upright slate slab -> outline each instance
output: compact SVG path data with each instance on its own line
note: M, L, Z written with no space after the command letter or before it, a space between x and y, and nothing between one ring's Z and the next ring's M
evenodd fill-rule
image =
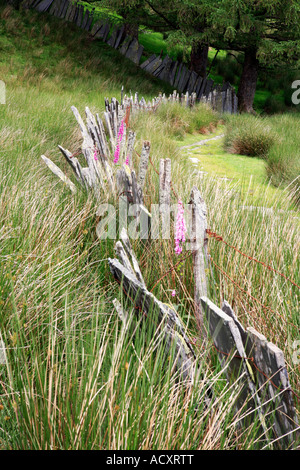
M70 0L68 6L65 16L65 20L68 21L69 21L70 16L72 9L73 5L71 1Z
M184 83L186 75L188 71L187 67L183 65L182 68L180 78L177 85L177 89L181 92L183 91L182 88L182 84Z
M233 114L234 114L234 94L231 88L227 93L229 99L228 100L228 113Z
M203 80L203 78L199 75L198 75L195 85L195 91L197 99L198 99L199 91L200 91Z
M77 21L79 13L80 8L78 7L80 6L76 5L75 13L74 16L73 21L77 26Z
M178 87L178 83L179 83L182 71L183 65L184 64L180 63L178 68L176 76L174 80L174 88L177 89Z
M49 15L50 14L54 16L56 16L56 12L59 6L59 0L54 0L50 7L49 11Z
M118 32L115 43L114 48L117 50L124 38L124 34L125 28L123 24L122 26L118 31Z
M89 13L86 24L84 28L86 31L90 31L93 21L95 8L93 8Z
M206 85L204 92L204 94L207 98L208 97L212 90L214 85L214 81L212 79L208 79Z
M178 61L172 61L172 63L170 69L169 75L167 80L170 84L172 86L174 85L176 73L178 65Z
M238 112L238 98L233 89L233 114L237 114Z
M245 353L243 344L239 330L233 319L219 308L212 302L208 298L203 296L201 300L205 318L211 338L212 337L219 360L223 367L227 366L225 373L229 382L234 382L243 370L241 358L245 357Z
M54 0L43 0L41 3L40 2L36 8L36 10L40 12L44 12L48 10L52 4Z
M229 304L224 302L221 310L206 297L202 297L201 302L204 309L209 332L213 340L215 348L221 364L225 367L224 372L229 382L242 378L241 373L247 377L242 393L238 400L238 404L241 408L245 406L250 410L255 408L263 430L262 445L271 444L276 449L285 449L296 448L300 443L300 436L298 420L283 353L277 346L267 341L266 337L250 327L245 330L236 317ZM246 396L250 396L250 400L246 400Z
M215 89L213 90L214 94L214 101L213 108L220 113L224 112L223 111L223 96L222 87L218 85L217 85Z
M22 4L22 8L24 9L28 9L33 8L33 3L36 1L34 0L24 0Z
M129 46L125 55L125 57L131 60L136 64L138 65L144 49L143 46L141 46L135 38L134 38L129 45Z
M73 22L74 22L75 17L76 13L77 6L75 5L77 4L73 4L69 15L68 21Z
M247 329L247 340L245 348L248 356L253 358L256 365L255 373L260 392L262 398L263 408L266 414L266 420L271 426L275 437L282 437L278 442L279 448L286 449L292 447L295 441L300 445L300 431L296 429L299 424L296 411L294 406L294 402L283 352L275 345L267 341L266 337L251 327ZM273 407L274 413L268 416L267 414Z
M189 81L187 85L187 90L191 95L194 91L195 93L195 87L198 76L198 74L196 72L192 71L190 77Z
M127 52L127 51L132 39L130 36L126 36L119 51L120 51L121 54L125 56Z
M63 18L63 13L65 9L66 6L67 8L67 4L68 0L61 0L61 3L60 8L58 12L58 15L56 15L60 18Z
M156 57L155 59L144 68L145 71L151 74L152 74L161 66L162 62L161 58L160 57Z
M65 0L59 0L57 3L57 8L55 12L55 16L58 17L60 17L61 12L65 2Z
M205 76L202 80L201 84L197 97L198 100L201 100L204 94L204 91L206 87L207 79Z
M168 81L169 76L171 67L173 62L171 58L167 55L166 56L163 60L162 64L162 68L163 67L161 72L159 73L158 78L165 81Z
M39 4L41 1L42 0L34 0L34 2L29 6L32 8L36 9Z
M106 41L109 46L114 47L115 45L118 33L118 31L119 31L117 27L116 26L113 30L111 35L110 36L107 41Z
M103 21L96 21L92 28L91 33L92 36L95 36L104 24Z
M237 107L238 103L234 88L231 85L227 90L226 98L227 100L226 111L231 114L236 114L238 111Z
M83 5L79 5L78 10L78 15L76 21L76 25L79 27L81 27L82 22L83 18L83 13L84 9Z
M153 54L140 65L141 68L144 69L153 61L158 57L154 54Z
M209 96L211 92L213 85L211 79L206 78L206 80L202 90L202 97L203 99L207 99Z
M140 45L139 44L138 50L136 56L136 62L134 62L138 65L140 64L141 58L143 54L144 48L144 46Z
M59 17L61 10L62 6L62 2L63 1L59 0L58 1L56 4L56 8L53 14L54 16Z
M182 75L180 81L178 85L178 90L182 92L184 92L186 88L188 82L190 78L191 72L185 66L184 68L184 72L186 73L182 73Z
M86 9L82 22L81 27L83 29L85 29L86 25L90 15L90 13L88 9Z
M153 76L156 77L158 77L160 75L164 68L164 65L161 63L157 69L153 72Z
M109 23L104 23L96 33L94 36L94 38L98 38L103 40L105 41L108 35L110 30L110 26Z
M221 93L222 107L222 112L224 112L225 103L226 95L226 91L222 91Z
M66 15L70 2L71 1L67 0L66 1L62 10L61 17L61 18L65 19Z

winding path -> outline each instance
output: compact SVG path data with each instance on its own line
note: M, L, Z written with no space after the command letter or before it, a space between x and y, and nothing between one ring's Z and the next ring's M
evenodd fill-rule
M195 147L199 147L211 141L218 140L224 137L225 134L221 134L221 135L216 136L212 138L204 139L200 141L189 145L181 146L180 149L187 149Z

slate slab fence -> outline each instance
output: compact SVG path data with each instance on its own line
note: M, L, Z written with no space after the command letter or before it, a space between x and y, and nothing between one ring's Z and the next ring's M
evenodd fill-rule
M221 308L216 305L207 297L208 283L206 276L209 259L207 252L207 207L198 188L193 187L190 194L189 206L189 247L193 262L194 284L194 308L199 331L199 339L206 348L213 348L223 368L228 383L239 381L241 389L236 402L237 412L240 416L240 427L250 426L254 419L258 422L261 436L259 442L260 448L289 449L300 448L300 436L298 418L283 352L252 327L244 328L237 318L229 304L225 300ZM82 154L87 165L83 167L70 151L59 146L60 151L70 166L75 176L74 182L52 162L44 156L41 156L51 170L74 192L80 188L93 192L101 203L107 194L114 197L116 202L122 200L129 207L133 207L137 227L143 217L147 228L152 222L151 208L145 208L143 195L150 159L151 143L144 141L137 169L133 167L133 154L136 136L133 131L125 128L121 145L120 161L117 167L113 162L121 124L125 120L127 107L135 103L137 112L145 103L136 96L122 96L121 102L115 99L105 100L104 120L97 114L93 115L87 107L85 122L76 108L71 107L82 134ZM122 228L119 240L115 244L117 258L108 260L111 272L140 319L143 312L151 315L162 329L167 351L174 346L177 354L174 366L187 386L193 383L195 374L196 353L188 337L187 330L172 305L166 305L153 295L144 281L141 269L132 247L125 227ZM171 163L170 159L161 159L159 167L159 202L163 210L159 212L161 222L170 208L172 186ZM120 318L125 322L128 314L116 298L114 304ZM101 222L95 231L101 240ZM208 407L212 399L213 394L206 397ZM96 213L101 218L101 210Z
M200 101L209 103L212 108L220 112L235 114L238 112L238 100L234 88L227 82L222 85L215 84L211 78L206 77L202 77L193 71L189 70L184 64L173 60L167 55L163 58L154 54L142 62L142 58L144 50L143 46L139 44L137 40L129 36L124 33L124 25L113 26L105 19L102 21L94 21L94 7L90 11L75 1L69 0L24 0L23 4L23 8L33 8L40 12L47 13L73 23L84 30L89 31L93 39L99 39L116 49L123 55L139 66L146 72L155 77L168 83L180 93L186 93L194 97L195 103Z
M203 295L200 300L203 308L205 325L212 340L212 347L208 341L206 346L214 348L224 369L224 374L229 384L238 381L241 390L237 397L235 405L237 413L240 417L237 426L241 428L250 426L254 421L258 422L259 436L258 448L278 449L283 450L300 448L300 430L292 392L283 353L277 346L267 341L267 339L253 328L249 327L245 330L239 322L229 304L225 300L221 309ZM121 235L121 241L116 242L116 252L119 259L108 259L111 273L121 286L123 292L137 313L137 319L147 321L149 315L158 325L162 324L164 329L164 339L167 343L166 355L172 346L177 352L174 367L180 374L186 386L194 383L194 377L197 373L196 364L196 354L188 337L186 329L176 312L172 307L161 302L148 290L142 278L139 266L131 247L125 229ZM211 390L205 398L207 407L211 406L215 392ZM114 302L118 313L123 311L120 303L116 298ZM128 255L134 256L135 270L133 268ZM122 321L126 321L123 312ZM124 245L130 247L125 250Z
M292 391L283 352L252 327L244 329L228 303L224 301L221 309L206 297L202 297L201 300L208 329L221 364L225 367L225 376L230 384L243 375L243 389L237 401L237 410L241 409L245 417L240 424L251 424L251 410L256 410L256 415L260 422L262 436L261 441L262 448L272 442L272 449L300 449L300 429Z
M268 341L267 338L251 327L244 329L226 299L220 308L204 295L198 297L207 290L207 281L201 269L202 261L193 256L195 289L195 312L201 304L197 314L201 319L200 324L206 329L205 342L201 334L202 343L207 348L211 347L216 353L229 385L237 381L240 388L235 405L237 416L237 426L242 429L250 427L255 420L259 436L257 447L277 450L300 449L300 429L293 396L283 352L274 344ZM120 285L123 293L134 309L139 320L147 321L148 315L164 328L164 339L167 344L166 355L172 346L177 352L174 367L180 373L185 385L192 385L197 372L196 361L197 356L189 339L186 328L171 305L164 304L149 291L144 280L136 258L132 250L126 231L122 229L121 240L116 243L116 252L118 259L108 259L112 275ZM205 226L205 217L204 202L197 188L193 188L191 194L191 211L202 216L202 232ZM212 406L214 394L213 388L205 398L207 407ZM195 250L198 256L203 255L206 236ZM116 308L123 309L115 298ZM131 255L134 260L133 264L128 259ZM165 161L161 166L167 166Z

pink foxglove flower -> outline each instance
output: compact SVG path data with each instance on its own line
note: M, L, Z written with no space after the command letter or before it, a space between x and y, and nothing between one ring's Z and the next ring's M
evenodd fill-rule
M176 222L175 229L175 253L179 255L182 251L182 246L185 242L185 237L186 227L184 217L184 209L183 204L181 200L178 201L178 206Z
M174 296L175 298L176 292L174 289L171 294L173 298Z
M114 162L115 164L118 163L120 156L120 145L122 141L124 133L124 120L122 120L121 123L118 134L117 139L117 143L114 156Z
M94 149L94 160L97 161L98 161L98 151L96 147Z

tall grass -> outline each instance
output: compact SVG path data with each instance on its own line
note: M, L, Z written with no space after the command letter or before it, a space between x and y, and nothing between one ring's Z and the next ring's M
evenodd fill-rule
M74 197L43 165L39 156L44 153L63 167L57 143L75 152L82 142L70 107L73 103L82 113L86 105L100 113L104 107L104 96L118 96L125 79L132 90L156 92L156 83L124 71L128 63L99 46L98 66L92 64L93 45L84 46L86 39L74 31L63 41L62 23L49 17L49 33L46 40L40 33L45 25L38 15L26 12L23 19L17 12L9 11L5 25L2 9L1 37L13 54L6 52L1 56L0 69L7 76L8 102L1 110L0 199L0 330L7 349L7 365L0 365L0 448L6 449L253 449L258 446L259 432L256 420L242 432L238 426L245 410L236 414L235 401L242 382L227 385L212 345L203 350L201 344L195 344L199 374L193 387L186 387L174 370L174 350L166 360L159 325L154 326L137 317L109 273L107 258L114 256L114 240L96 240L96 203L93 197L80 192ZM157 114L140 114L129 123L137 133L137 150L139 154L143 140L151 140L151 159L145 187L145 206L158 202L158 177L156 171L161 157L172 159L172 180L176 193L171 196L175 204L179 195L187 203L193 184L198 186L207 204L209 225L233 245L275 267L299 283L299 226L294 213L288 210L291 200L274 198L271 212L251 209L251 193L238 185L201 177L184 161L175 141L177 122L180 133L216 124L216 115L201 107L197 108L197 117L183 108L160 109ZM253 326L284 350L293 387L299 387L299 373L292 361L292 342L298 338L299 324L297 290L284 278L267 271L219 242L209 241L210 254L220 268L244 290L259 299L260 304L244 293L213 265L209 271L209 297L218 304L225 297L234 307L239 318L245 326ZM193 302L193 278L190 258L182 267L165 274L177 261L173 240L136 241L132 241L148 288L163 278L153 291L161 301L173 304L186 327L188 336L197 338ZM118 320L112 301L116 296L132 318L128 329ZM22 57L20 37L12 33L12 20L18 23L25 41L31 37L31 46ZM46 63L37 52L39 41L46 52L53 40L54 52L45 72ZM66 62L62 62L70 47L75 52L76 39L80 46L77 59L71 54ZM215 394L210 406L205 408L205 396L211 387ZM92 61L89 67L75 65L85 57ZM111 69L118 71L110 84L108 79ZM107 65L107 70L101 70L100 63ZM135 154L135 168L140 158ZM170 295L176 288L176 298Z
M226 150L231 153L243 155L265 157L268 151L275 141L275 135L266 119L245 115L239 115L237 116L232 116L227 122L224 144Z
M179 103L174 103L170 104L166 104L159 107L156 114L168 127L167 131L167 135L179 139L184 137L187 133L191 134L196 132L201 133L208 133L213 131L217 126L220 121L220 117L218 113L213 111L210 107L202 103L195 106L191 109L183 106Z
M300 188L299 184L300 166L299 141L299 118L297 113L281 114L268 117L257 117L245 115L236 116L227 118L226 133L225 135L224 146L227 151L237 154L253 156L258 156L266 160L266 172L273 185L288 187L296 203L299 204L299 194Z
M300 117L296 114L294 115L281 115L272 117L271 121L275 132L277 132L280 136L280 140L278 144L271 147L267 157L267 171L274 185L286 184L290 190L294 195L294 199L299 206L300 202L300 153L299 146L300 144L299 131Z

